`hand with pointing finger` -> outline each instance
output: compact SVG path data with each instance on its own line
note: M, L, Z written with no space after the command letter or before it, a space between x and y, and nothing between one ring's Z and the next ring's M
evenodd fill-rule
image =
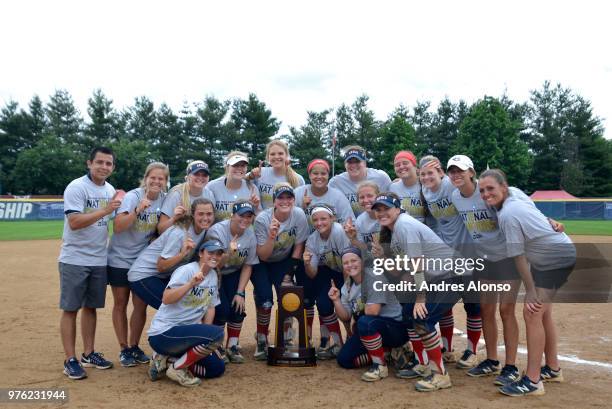
M333 279L331 279L331 285L330 289L328 293L329 298L333 301L336 301L340 299L340 290L336 287Z
M303 209L307 209L310 205L312 201L312 198L308 195L308 191L307 187L304 191L304 195L302 201L302 205Z
M261 176L261 170L263 166L263 161L260 160L259 162L259 166L252 169L250 173L251 175L251 179L259 179Z
M343 226L345 233L350 240L355 240L357 237L357 231L354 225L353 226L352 218L349 217L346 221Z

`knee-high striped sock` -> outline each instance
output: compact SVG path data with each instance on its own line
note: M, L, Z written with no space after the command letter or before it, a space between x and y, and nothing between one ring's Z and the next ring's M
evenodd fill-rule
M312 307L307 307L306 310L307 330L309 339L312 339L312 330L315 313L315 309L313 305Z
M319 317L320 329L321 339L329 339L330 335L329 331L327 327L324 323L324 317L322 317L319 313Z
M442 339L443 346L446 351L452 351L452 342L454 326L454 318L452 308L440 319L439 323L440 331Z
M332 315L326 316L321 317L322 322L329 332L330 336L333 338L334 342L338 345L343 345L342 340L340 327L337 316L334 312Z
M190 366L194 363L207 356L212 352L211 348L207 345L201 344L193 347L186 352L179 358L173 363L174 369L179 369L186 368Z
M257 307L256 311L257 325L257 337L259 341L263 341L267 339L269 328L271 312L271 308Z
M471 352L476 353L477 349L478 342L481 336L482 328L482 319L480 315L473 315L471 316L467 316L467 340L468 338L467 347Z
M413 350L418 360L421 365L427 365L429 361L422 341L420 337L414 329L407 329L410 341L412 345Z
M437 367L440 374L444 374L445 370L442 358L442 355L440 337L436 331L432 332L421 336L422 341L428 356L429 362L433 362Z
M373 363L376 363L380 365L385 365L384 354L384 349L382 345L382 339L381 334L377 333L373 335L361 335L360 339L362 343L367 350L369 356Z
M188 368L193 375L200 378L204 378L206 373L206 370L205 365L197 362L193 364Z
M367 354L361 354L354 358L353 360L353 364L355 368L358 368L366 366L372 363L370 356L366 353Z
M237 323L235 322L228 322L227 324L228 332L228 344L227 342L228 347L231 347L238 344L239 340L239 338L242 326L242 322Z

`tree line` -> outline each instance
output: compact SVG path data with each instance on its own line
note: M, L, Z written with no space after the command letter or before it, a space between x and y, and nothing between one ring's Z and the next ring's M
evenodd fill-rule
M336 173L343 171L341 148L351 144L362 145L369 154L368 166L385 170L394 178L392 161L395 153L403 149L411 150L418 156L433 154L444 162L453 154L466 154L472 158L477 171L499 167L507 173L510 183L529 192L540 189L564 189L577 196L594 197L612 196L612 141L605 139L602 119L596 116L589 101L568 88L545 82L541 88L531 91L529 101L516 102L503 95L499 97L486 96L470 105L463 100L455 101L446 98L434 106L430 101L420 101L411 107L399 105L385 118L377 118L370 107L368 95L358 96L354 102L318 112L307 110L305 124L289 127L289 134L279 134L281 123L266 104L253 93L244 99L221 100L210 95L195 103L185 102L177 113L164 103L157 106L145 96L135 98L133 105L123 109L115 108L112 100L100 90L94 91L87 104L87 117L83 118L68 90L57 90L45 104L38 95L33 96L26 109L14 101L8 101L0 111L0 171L2 193L23 194L61 194L69 181L83 174L86 155L96 145L109 145L117 154L116 170L110 180L117 187L128 189L137 186L147 163L158 160L169 165L173 184L182 181L186 164L192 160L201 159L208 163L215 178L223 172L223 156L230 150L240 150L249 154L253 165L264 159L265 144L272 138L282 138L290 145L293 167L304 176L308 161L314 158L331 159L334 152Z

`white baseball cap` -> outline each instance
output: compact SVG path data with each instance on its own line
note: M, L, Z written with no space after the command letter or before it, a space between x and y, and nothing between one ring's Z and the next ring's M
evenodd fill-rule
M464 171L470 169L474 169L474 166L472 161L468 156L462 155L456 155L452 157L448 160L447 166L447 170L452 166L456 166L460 169Z
M226 163L226 164L231 166L236 165L236 164L242 162L246 162L248 165L248 158L244 155L240 154L236 154L231 156L227 158Z

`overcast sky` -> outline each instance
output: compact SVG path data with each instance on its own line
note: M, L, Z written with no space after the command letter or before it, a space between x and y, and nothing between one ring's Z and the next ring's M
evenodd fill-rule
M35 93L46 101L56 88L68 89L84 116L88 97L98 87L114 100L116 109L132 104L135 96L147 95L158 104L164 101L177 110L183 101L196 102L211 94L219 98L246 97L254 91L284 126L304 124L307 110L321 110L352 102L359 94L366 93L379 120L401 103L412 107L417 100L431 100L435 106L445 96L472 102L485 95L499 96L506 90L511 98L524 102L532 89L540 88L544 80L559 82L592 101L595 114L605 119L606 137L612 138L612 29L610 8L605 1L436 1L418 2L400 1L264 1L260 0L216 2L192 1L42 1L18 0L0 2L0 104L14 99L24 106Z

